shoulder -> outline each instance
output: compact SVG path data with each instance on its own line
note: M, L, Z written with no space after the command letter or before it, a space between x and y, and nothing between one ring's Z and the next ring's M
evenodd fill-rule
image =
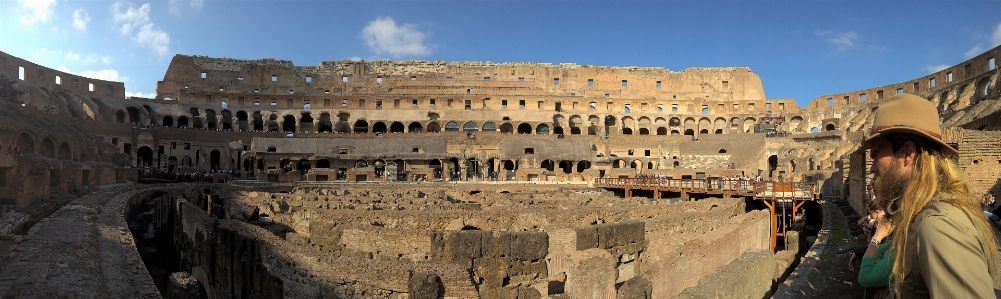
M932 201L920 212L917 215L912 223L912 227L919 232L928 227L945 225L962 230L974 230L975 228L972 222L966 214L960 209L950 204L939 201Z

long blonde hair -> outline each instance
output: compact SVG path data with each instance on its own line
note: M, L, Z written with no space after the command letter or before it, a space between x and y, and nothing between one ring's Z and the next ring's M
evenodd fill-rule
M898 254L893 263L893 275L897 294L901 294L900 284L903 280L909 267L906 255L908 245L906 241L913 232L909 229L916 216L933 200L938 200L956 207L963 211L974 225L979 241L987 246L986 256L988 261L988 267L996 288L1001 284L997 271L998 255L996 242L992 227L983 214L980 201L971 193L969 184L952 159L934 148L929 148L923 140L910 139L918 148L913 177L905 189L903 196L907 200L896 200L894 207L887 207L895 210L893 218L898 227L893 238L893 248ZM890 142L899 144L902 140L898 139Z

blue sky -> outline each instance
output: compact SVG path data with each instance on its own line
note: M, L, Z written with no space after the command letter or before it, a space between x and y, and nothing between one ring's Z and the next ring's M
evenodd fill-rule
M356 59L406 59L464 61L576 63L592 65L664 67L678 72L690 67L749 67L762 78L767 99L795 98L802 106L820 96L906 81L958 63L1001 44L1001 1L580 1L224 1L202 0L132 1L0 0L0 50L51 68L101 79L125 82L128 94L152 97L174 54L250 59L271 58L291 60L297 65L316 65L325 60Z

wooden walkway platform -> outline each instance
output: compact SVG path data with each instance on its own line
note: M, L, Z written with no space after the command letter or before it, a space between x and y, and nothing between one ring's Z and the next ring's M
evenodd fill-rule
M730 180L717 178L703 179L671 179L649 178L597 178L594 183L594 187L609 189L624 189L624 197L632 197L634 191L639 190L652 192L655 198L660 199L665 192L678 193L683 200L690 200L693 194L708 196L719 196L723 198L742 197L762 201L769 209L771 216L771 248L775 250L778 237L785 236L785 232L790 229L796 218L797 211L808 201L814 201L819 199L819 193L815 191L814 185L807 183L788 183L768 181L760 182L745 180Z

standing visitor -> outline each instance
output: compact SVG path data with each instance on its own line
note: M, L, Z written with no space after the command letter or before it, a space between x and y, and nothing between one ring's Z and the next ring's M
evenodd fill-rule
M980 200L971 193L969 184L952 159L959 153L942 141L938 111L933 103L915 95L901 94L882 100L876 109L873 125L859 151L869 149L873 161L871 170L875 178L876 204L890 214L897 229L894 234L892 249L898 253L892 268L896 298L995 298L994 289L999 281L997 267L997 247L992 229L981 209Z

